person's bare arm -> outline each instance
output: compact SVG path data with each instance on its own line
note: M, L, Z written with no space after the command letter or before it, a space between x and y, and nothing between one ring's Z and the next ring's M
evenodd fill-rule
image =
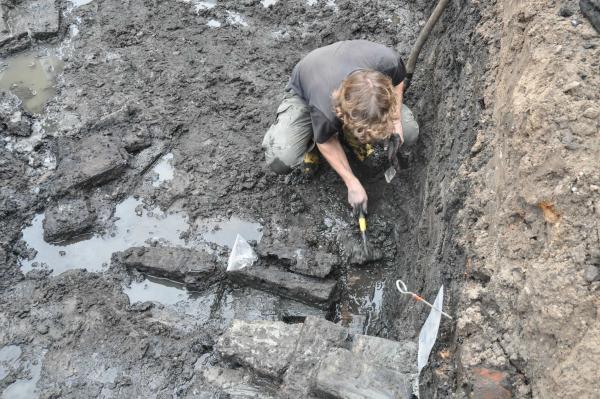
M351 169L345 153L337 136L333 136L327 141L321 144L317 144L318 149L331 166L338 174L342 179L347 187L348 191L348 201L353 208L357 210L360 205L366 213L367 209L367 195L362 185Z

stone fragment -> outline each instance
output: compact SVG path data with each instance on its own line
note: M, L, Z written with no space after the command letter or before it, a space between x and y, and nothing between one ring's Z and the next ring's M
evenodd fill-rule
M353 339L350 347L350 351L367 359L374 364L408 374L417 374L417 355L418 347L416 343L412 341L394 341L372 336L360 335L353 336Z
M67 241L79 235L89 232L93 226L96 220L96 214L85 199L68 199L60 201L55 205L46 210L45 214L45 218L43 222L44 240L48 242L54 242Z
M581 86L581 82L577 81L573 81L569 83L562 87L564 88L562 89L564 93L567 93Z
M152 142L151 138L147 136L135 134L136 133L131 133L122 138L123 145L127 152L132 153L136 153L142 150L151 146Z
M277 297L279 298L279 306L277 310L278 320L281 320L287 323L303 323L308 316L324 319L326 316L326 310L318 308L287 298ZM259 290L263 297L267 294Z
M297 344L302 326L297 324L286 324L282 322L256 321L248 321L234 320L230 328L219 339L216 346L216 351L223 357L234 361L244 366L252 368L258 373L264 376L279 379L287 368Z
M295 264L289 268L294 271L307 275L323 278L330 274L332 269L340 264L340 258L333 254L320 251L312 254L312 257L297 258Z
M471 382L472 386L469 398L486 399L507 399L512 398L512 395L508 388L510 387L508 380L508 373L492 369L484 368L474 368L470 370L471 378Z
M278 267L272 266L266 266L262 264L257 264L238 270L228 272L228 276L237 283L259 289L268 292L274 293L311 305L326 308L330 305L333 300L337 283L335 279L328 279L324 280L310 277L290 272Z
M377 366L366 362L365 359L345 349L334 349L321 362L314 381L313 392L319 396L336 399L383 398L410 398L412 394L411 383L408 377L397 371Z
M600 33L600 0L580 0L579 4L581 10L583 14L590 22L595 29Z
M585 270L584 277L587 282L590 283L600 280L600 269L597 267L592 265L588 265Z
M288 267L292 271L302 274L315 277L323 278L330 274L332 269L336 266L340 264L339 256L321 251L315 251L305 248L298 248L288 244L278 242L267 247L262 246L258 249L262 256L270 256L275 257Z
M292 357L292 361L284 376L284 385L282 389L282 396L288 398L304 398L309 394L310 388L310 384L317 372L317 366L322 357L324 357L331 348L342 346L348 337L348 330L324 319L308 316L302 327L296 350Z
M218 367L207 367L202 372L202 377L205 382L218 389L214 397L226 397L244 399L248 398L273 399L277 398L276 392L270 392L264 384L258 386L252 385L252 376L248 371L241 369L229 369ZM222 393L222 396L218 395Z
M295 272L310 276L322 278L330 274L333 268L341 264L341 260L337 255L326 252L320 249L316 249L311 247L304 236L307 233L298 228L290 227L278 236L270 236L264 237L257 249L258 253L264 257L275 257L284 265L291 270Z
M593 106L588 108L583 112L583 116L590 119L596 119L600 117L600 107L597 107Z
M6 125L6 129L8 133L16 136L27 137L31 136L31 119L29 118L21 112L18 111L11 115L10 119L5 120L4 122Z
M0 46L4 45L7 42L11 40L12 36L10 32L10 28L6 22L5 11L4 13L3 7L0 7Z
M217 260L215 256L206 252L184 248L170 247L132 247L123 252L117 253L117 257L123 266L129 269L134 269L140 272L149 274L153 276L166 278L183 283L189 288L195 290L202 290L221 278L222 274L219 270L217 264Z
M78 142L72 145L65 143L60 148L59 160L57 168L58 178L57 188L62 190L77 187L93 187L114 179L118 177L124 172L127 165L127 155L124 150L114 138L106 136L95 136L93 135L85 138Z
M16 3L14 7L9 9L7 15L8 24L14 36L19 36L25 33L36 39L45 39L58 34L59 24L59 12L54 0L23 0Z

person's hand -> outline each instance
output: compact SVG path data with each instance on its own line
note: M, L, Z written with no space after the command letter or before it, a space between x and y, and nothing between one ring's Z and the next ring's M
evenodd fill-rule
M348 186L348 201L352 208L355 215L359 214L362 209L363 214L367 214L367 205L368 199L367 194L361 183L357 180Z
M403 143L403 139L402 134L398 132L394 132L390 137L387 150L388 150L388 159L390 163L398 172L399 166L397 154L399 149Z

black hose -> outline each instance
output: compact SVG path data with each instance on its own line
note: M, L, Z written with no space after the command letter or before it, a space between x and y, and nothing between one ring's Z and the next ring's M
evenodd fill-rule
M442 14L449 0L440 0L433 11L427 22L421 31L410 54L406 67L405 90L406 91L410 85L413 75L418 57L423 46L427 40L430 33Z

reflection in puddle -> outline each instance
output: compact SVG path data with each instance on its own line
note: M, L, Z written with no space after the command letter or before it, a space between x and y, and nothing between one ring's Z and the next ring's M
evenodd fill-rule
M347 284L348 296L346 300L342 301L341 308L341 318L343 324L357 330L360 333L367 333L372 321L378 318L382 308L385 282L381 271L352 270L349 274Z
M60 245L50 244L44 241L42 223L44 215L39 213L33 220L32 225L23 229L23 239L29 247L37 250L37 255L31 260L21 259L22 273L32 270L35 264L53 269L53 274L56 275L70 269L85 268L90 271L99 271L108 266L113 252L121 251L134 246L141 246L149 242L169 243L173 245L187 246L186 241L179 236L189 228L187 217L179 213L166 214L158 209L147 211L143 209L141 201L131 197L116 206L114 217L118 219L108 231L102 234L95 235L89 239L66 245Z
M1 399L30 399L39 397L36 386L41 376L42 362L40 357L37 361L26 363L24 369L29 378L19 378L6 388L2 394Z
M202 222L200 228L201 231L200 238L204 241L227 247L232 248L238 233L248 241L259 241L262 237L262 226L258 223L247 221L233 216L225 220L215 220Z
M153 182L153 187L158 187L164 182L172 180L174 176L173 158L173 153L169 153L160 158L160 159L157 163L152 170L158 177Z
M129 287L124 287L124 292L129 298L130 304L139 303L148 301L160 303L164 305L173 305L179 302L186 300L189 296L188 292L183 284L177 283L167 279L148 276L142 282L132 282Z
M217 296L218 286L214 286L203 292L188 291L183 284L166 279L148 276L141 282L132 282L129 287L123 287L124 292L129 298L130 304L139 303L148 301L161 304L165 308L153 308L152 316L162 323L175 326L179 329L191 331L197 326L207 324L211 319L211 310L219 295Z
M54 55L43 55L32 52L27 52L8 57L2 61L2 71L0 71L0 89L9 90L21 100L26 111L37 114L41 113L46 102L56 94L55 81L57 75L63 71L64 62Z

